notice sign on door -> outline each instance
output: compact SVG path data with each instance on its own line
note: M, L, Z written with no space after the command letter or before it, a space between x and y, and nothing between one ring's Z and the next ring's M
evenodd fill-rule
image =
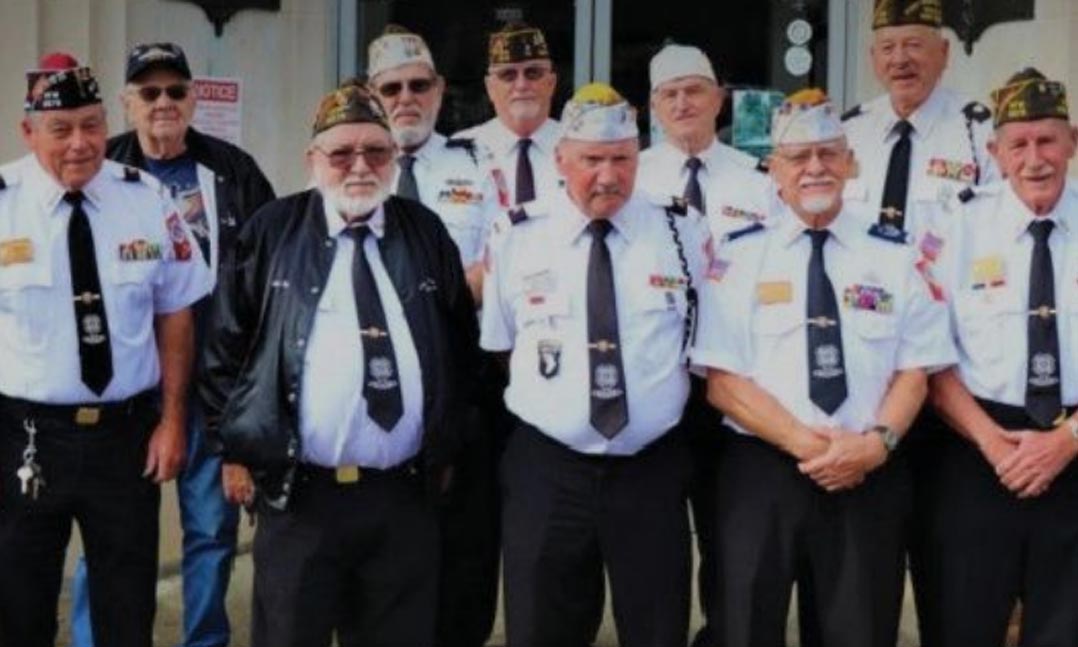
M240 79L212 77L197 77L192 80L192 86L197 102L192 124L199 131L219 138L238 146L241 145L242 127L242 96Z

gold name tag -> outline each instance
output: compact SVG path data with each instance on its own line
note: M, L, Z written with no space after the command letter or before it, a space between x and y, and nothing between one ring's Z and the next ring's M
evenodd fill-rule
M763 282L757 283L757 299L760 304L766 305L782 303L788 303L792 301L792 287L790 281L773 281L771 282Z
M6 266L23 263L30 263L33 259L33 244L30 238L20 238L0 242L0 266Z

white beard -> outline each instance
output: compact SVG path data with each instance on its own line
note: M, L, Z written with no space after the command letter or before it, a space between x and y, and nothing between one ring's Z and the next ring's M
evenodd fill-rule
M801 203L801 207L805 212L815 215L827 212L834 207L838 197L838 193L827 195L817 195L806 198Z
M540 102L536 99L535 101L517 102L510 102L508 106L508 112L514 118L518 120L532 120L538 117L540 110Z
M412 126L398 127L392 127L392 136L399 148L416 148L423 144L430 136L433 130L433 122L427 122L425 121Z
M346 219L350 219L371 213L386 200L389 194L388 187L380 186L375 194L368 196L360 196L352 197L345 195L340 188L328 188L319 186L319 190L327 204L336 212Z

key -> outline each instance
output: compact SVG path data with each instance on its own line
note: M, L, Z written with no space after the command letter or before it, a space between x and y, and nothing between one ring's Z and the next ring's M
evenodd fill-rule
M22 494L25 495L29 494L30 486L30 482L34 479L35 473L34 469L29 464L25 464L16 471L16 475L20 482L20 489Z
M37 501L39 494L39 490L46 486L45 479L41 476L40 469L37 469L35 475L31 481L31 496L32 500Z

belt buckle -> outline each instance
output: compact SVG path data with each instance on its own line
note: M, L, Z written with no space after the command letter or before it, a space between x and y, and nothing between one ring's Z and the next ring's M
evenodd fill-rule
M98 424L101 416L101 407L78 407L75 413L74 420L76 425L85 426L89 426Z
M336 468L335 479L338 484L354 484L360 480L362 473L358 466L339 466Z

